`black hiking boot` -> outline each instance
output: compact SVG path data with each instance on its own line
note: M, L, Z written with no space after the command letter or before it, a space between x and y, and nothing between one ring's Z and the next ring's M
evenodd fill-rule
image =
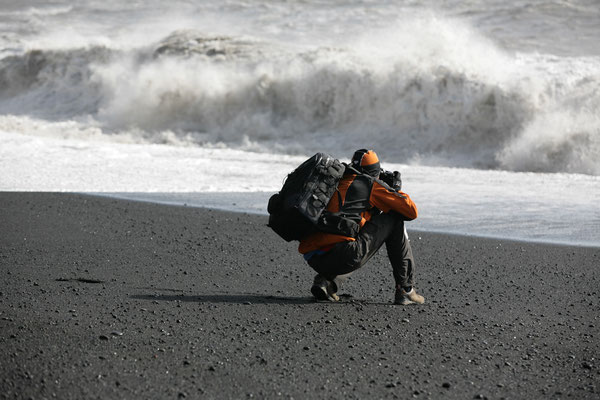
M333 283L322 276L318 274L315 277L313 285L311 288L311 292L316 299L322 301L338 301L339 299L338 295L334 292L333 287Z

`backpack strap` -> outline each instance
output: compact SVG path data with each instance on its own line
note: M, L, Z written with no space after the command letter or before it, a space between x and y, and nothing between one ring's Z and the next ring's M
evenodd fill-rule
M349 172L356 175L360 175L363 174L363 173L359 171L351 165L346 163L342 163L345 167L344 175L345 174Z

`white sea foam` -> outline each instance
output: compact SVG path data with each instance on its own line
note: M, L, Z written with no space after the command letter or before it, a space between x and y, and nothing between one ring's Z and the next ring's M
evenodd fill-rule
M229 149L120 143L102 140L102 135L93 135L97 140L65 140L50 136L30 136L14 133L0 133L0 190L91 192L131 199L216 208L265 214L269 196L279 190L286 175L305 159L301 156L271 155ZM403 188L419 206L419 218L409 224L410 230L416 229L515 239L594 246L600 246L600 214L597 205L600 200L600 177L591 175L521 173L438 167L421 167L398 164L382 159L384 168L400 170L403 175ZM335 154L347 162L343 154Z
M16 115L30 115L52 120L87 119L108 135L138 132L142 141L164 143L165 131L176 134L176 142L200 145L222 143L236 148L306 154L319 150L347 152L368 137L371 147L383 148L382 155L412 163L481 168L600 174L600 125L596 111L600 103L600 61L593 57L574 59L506 54L455 21L421 20L364 35L351 47L298 47L266 42L254 38L207 36L195 31L177 31L158 43L129 52L98 47L82 49L34 51L0 60L0 112Z

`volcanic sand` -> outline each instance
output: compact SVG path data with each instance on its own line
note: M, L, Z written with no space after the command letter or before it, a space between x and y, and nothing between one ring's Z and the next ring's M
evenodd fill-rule
M426 305L402 307L391 304L393 297L391 269L383 248L364 268L356 272L342 289L340 303L314 302L309 291L314 274L296 251L297 243L286 243L267 227L265 216L138 202L78 194L0 192L0 350L1 398L58 398L63 399L166 398L433 398L456 399L483 398L600 398L600 248L560 246L411 231L408 226L417 265L417 288L426 298Z

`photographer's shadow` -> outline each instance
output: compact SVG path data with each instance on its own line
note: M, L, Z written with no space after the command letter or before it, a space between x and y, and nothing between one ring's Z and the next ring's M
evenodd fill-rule
M310 297L288 297L268 295L250 294L224 294L194 295L172 294L169 295L144 294L140 295L133 295L129 298L140 300L153 301L176 301L185 302L208 303L229 303L246 305L259 304L308 304L315 303L314 299Z

